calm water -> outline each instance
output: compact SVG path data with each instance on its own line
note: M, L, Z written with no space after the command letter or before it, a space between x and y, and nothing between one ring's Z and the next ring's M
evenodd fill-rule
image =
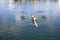
M51 2L53 1L49 2L51 1L44 2L46 1L27 1L19 2L11 3L6 1L2 2L4 1L0 2L0 40L60 40L60 2ZM32 14L36 16L38 23L38 28L36 28L33 24L31 20L31 16ZM22 15L24 18L21 18ZM42 17L44 16L47 18Z

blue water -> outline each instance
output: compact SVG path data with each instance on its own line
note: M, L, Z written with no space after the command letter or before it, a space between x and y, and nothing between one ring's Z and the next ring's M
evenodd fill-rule
M42 1L44 2L38 1L34 1L36 2L32 1L19 2L13 3L8 3L7 1L5 2L4 0L4 3L0 3L0 40L60 40L60 4L58 2L54 2L50 1L52 2L48 1L49 2ZM36 28L31 20L31 16L32 14L35 15L36 19L37 17L38 28ZM24 16L24 19L21 18L21 16ZM46 18L44 18L45 15Z

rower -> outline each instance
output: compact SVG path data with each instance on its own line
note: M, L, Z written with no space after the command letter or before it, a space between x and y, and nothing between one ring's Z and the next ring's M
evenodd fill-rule
M37 27L37 21L36 17L32 15L32 19L35 26Z

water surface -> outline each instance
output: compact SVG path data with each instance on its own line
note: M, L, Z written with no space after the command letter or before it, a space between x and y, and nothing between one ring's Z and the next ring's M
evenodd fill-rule
M0 2L0 40L60 40L60 3L56 1L57 2L53 1L54 2L50 1L24 1L16 2L10 3L12 2L4 1L3 3L3 0L1 4ZM36 16L38 25L38 28L36 28L33 24L31 20L31 16L32 14ZM21 18L21 16L24 16L24 19ZM47 18L42 18L45 16Z

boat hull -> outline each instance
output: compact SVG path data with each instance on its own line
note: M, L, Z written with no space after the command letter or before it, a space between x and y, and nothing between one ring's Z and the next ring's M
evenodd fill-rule
M34 24L35 27L38 27L36 18L33 16L32 15L32 20Z

